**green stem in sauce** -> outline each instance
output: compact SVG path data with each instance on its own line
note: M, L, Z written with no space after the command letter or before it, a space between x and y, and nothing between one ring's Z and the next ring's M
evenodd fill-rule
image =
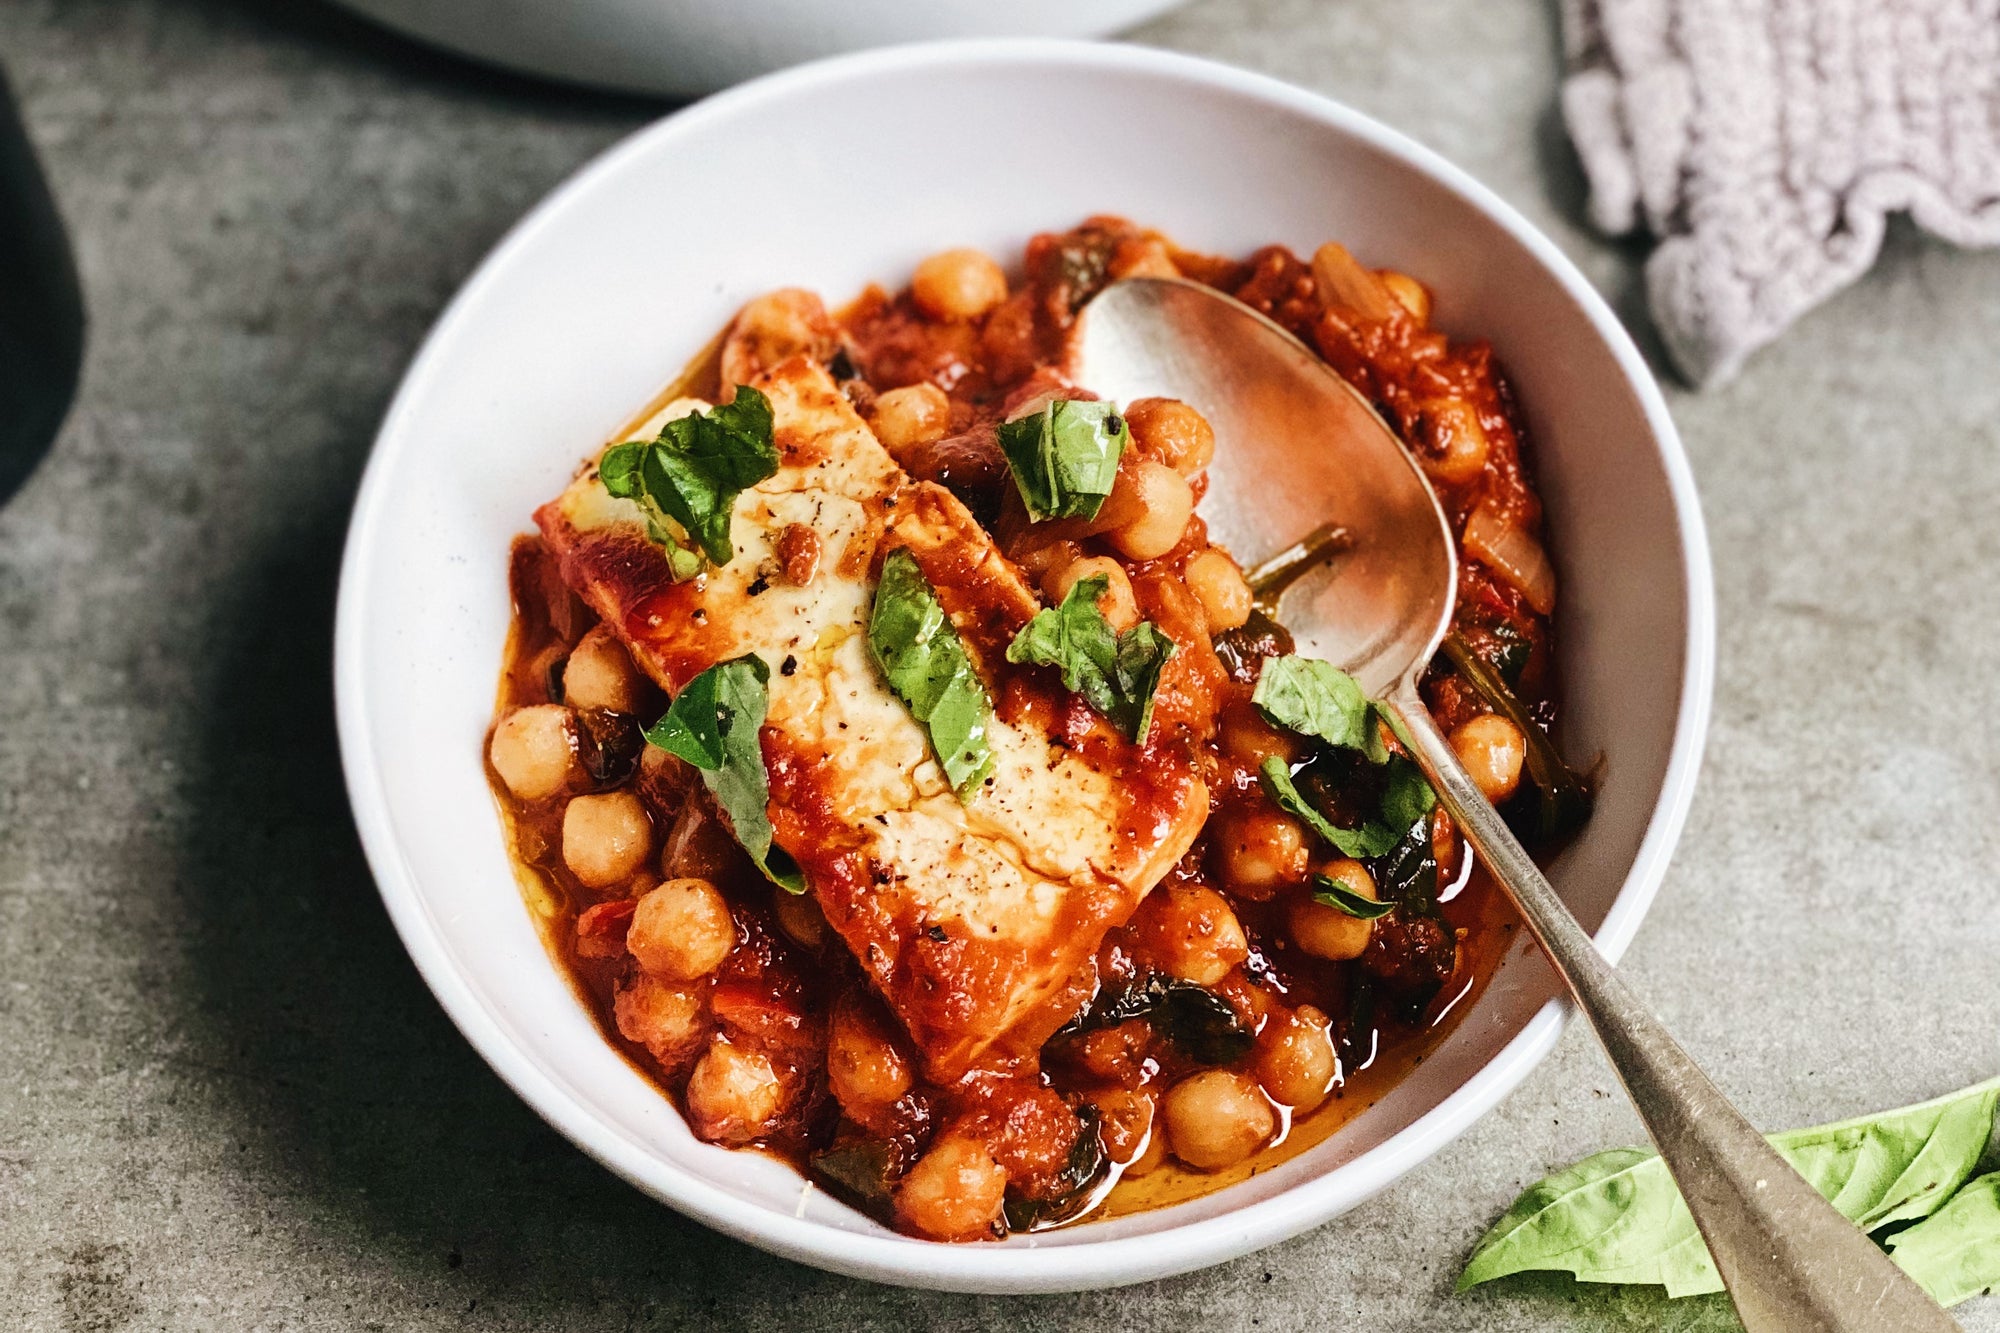
M1329 523L1316 528L1303 539L1246 571L1245 577L1251 588L1255 607L1275 617L1278 604L1284 593L1305 574L1347 550L1352 544L1352 534L1341 525Z
M1525 766L1538 794L1535 835L1542 840L1556 839L1580 826L1589 816L1593 799L1583 779L1564 760L1546 731L1535 722L1499 672L1473 648L1455 629L1443 640L1442 651L1494 710L1516 726L1526 740Z

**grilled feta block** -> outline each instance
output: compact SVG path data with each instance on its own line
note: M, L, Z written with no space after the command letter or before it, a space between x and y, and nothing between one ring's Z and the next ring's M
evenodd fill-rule
M767 372L755 385L771 399L780 469L736 500L733 560L676 583L635 502L610 497L590 466L535 517L568 582L624 641L641 667L671 694L713 664L754 651L771 667L770 704L763 736L776 841L799 862L823 913L912 1035L936 1078L951 1078L983 1057L1036 1048L1079 998L1069 983L1088 967L1105 931L1123 920L1192 843L1207 813L1207 793L1187 745L1158 735L1142 748L1099 726L1080 739L1067 733L1047 676L1006 664L1003 650L1040 602L960 502L941 487L912 480L897 466L822 368L800 357ZM996 761L989 779L962 801L949 789L921 726L889 690L868 649L867 628L881 555L907 546L932 584L999 706L987 733ZM665 409L650 425L704 405L686 399Z

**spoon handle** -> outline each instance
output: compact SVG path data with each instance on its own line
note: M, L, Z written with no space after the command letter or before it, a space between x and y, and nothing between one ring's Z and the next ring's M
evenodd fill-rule
M1748 1333L1950 1333L1958 1325L1870 1239L1808 1184L1734 1107L1612 969L1464 768L1427 710L1411 678L1389 700L1413 738L1416 756L1450 814L1511 897L1596 1033L1685 1199Z

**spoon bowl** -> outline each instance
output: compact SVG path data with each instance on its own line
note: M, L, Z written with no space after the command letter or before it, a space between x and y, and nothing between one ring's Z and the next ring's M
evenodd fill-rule
M1116 403L1157 395L1179 398L1203 413L1226 445L1210 468L1204 515L1214 540L1243 558L1263 558L1329 526L1338 530L1338 550L1287 588L1288 622L1301 653L1340 664L1373 696L1383 696L1436 652L1450 623L1457 588L1452 536L1435 494L1415 463L1363 396L1275 321L1207 287L1183 279L1133 278L1109 286L1082 311L1070 349L1077 381Z
M1602 1043L1686 1200L1748 1333L1945 1333L1954 1321L1879 1248L1812 1188L1726 1099L1615 973L1467 771L1425 705L1418 683L1449 631L1455 602L1457 548L1434 492L1412 455L1355 389L1287 331L1241 303L1195 282L1136 277L1109 286L1081 312L1068 367L1076 380L1117 403L1151 395L1180 398L1208 416L1219 446L1210 473L1211 533L1241 556L1275 551L1331 519L1343 537L1333 557L1286 588L1284 621L1301 651L1339 665L1400 718L1415 758L1453 819L1510 897Z

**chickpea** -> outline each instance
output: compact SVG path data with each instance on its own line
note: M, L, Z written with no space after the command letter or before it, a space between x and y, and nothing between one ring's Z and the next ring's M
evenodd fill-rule
M1188 562L1184 580L1202 606L1211 634L1241 627L1248 619L1253 605L1253 594L1237 563L1221 548L1211 547Z
M697 1135L705 1140L739 1147L769 1133L785 1105L784 1086L768 1056L719 1037L713 1040L690 1074L685 1094L687 1114Z
M1215 437L1210 423L1196 409L1176 399L1152 397L1137 400L1128 405L1124 414L1135 448L1143 455L1167 465L1185 477L1192 477L1212 463L1215 450Z
M1259 768L1266 758L1276 756L1290 765L1300 757L1303 747L1297 735L1268 722L1248 699L1239 699L1228 704L1221 713L1219 721L1219 743L1224 754L1250 768Z
M1424 405L1423 418L1431 437L1432 450L1418 452L1421 464L1433 479L1449 484L1459 484L1475 480L1484 470L1490 450L1490 442L1476 408L1462 398L1434 399Z
M829 1028L827 1066L829 1087L845 1112L859 1120L869 1113L887 1108L908 1092L914 1082L913 1062L897 1042L889 1019L869 997L849 994L836 1005Z
M1177 883L1159 887L1143 902L1132 924L1141 951L1172 976L1203 986L1214 986L1248 957L1248 940L1230 904L1212 889L1199 884Z
M934 319L954 322L975 320L993 310L1008 298L1007 277L999 264L981 251L971 248L959 248L934 254L920 263L913 276L910 293L920 310Z
M1186 1165L1202 1170L1218 1170L1243 1160L1269 1139L1276 1127L1276 1113L1254 1080L1244 1074L1213 1068L1192 1075L1173 1086L1162 1099L1162 1118L1172 1152Z
M892 452L942 439L950 433L951 417L950 403L945 393L933 383L921 383L886 391L876 398L869 412L869 422L881 443Z
M699 996L665 984L642 970L617 986L612 1013L618 1030L626 1039L644 1046L662 1065L672 1069L693 1052L706 1029Z
M670 880L651 890L637 903L626 938L627 948L645 970L667 981L687 982L709 975L722 963L736 943L737 933L728 905L714 885L704 879L688 877Z
M815 901L807 894L795 894L782 889L773 889L774 914L781 930L795 942L808 949L818 949L824 941L827 928L826 919Z
M1167 1135L1157 1112L1153 1119L1146 1142L1136 1157L1127 1163L1123 1173L1125 1177L1137 1178L1154 1170L1164 1163L1168 1155Z
M1518 788L1525 756L1525 739L1521 731L1509 720L1495 713L1472 718L1455 729L1448 737L1453 749L1482 793L1491 802L1498 803L1511 797Z
M978 1239L995 1233L1007 1184L1007 1174L984 1145L964 1135L949 1134L938 1139L903 1179L894 1198L895 1214L909 1228L932 1239L949 1241Z
M1328 1097L1339 1071L1328 1015L1315 1007L1305 1004L1280 1021L1268 1022L1259 1034L1255 1063L1256 1079L1271 1098L1303 1114L1316 1108Z
M1132 584L1123 567L1109 557L1098 556L1078 559L1051 571L1043 580L1044 589L1051 601L1060 602L1077 583L1088 577L1101 576L1107 580L1105 590L1098 598L1098 608L1113 629L1123 631L1139 624L1140 615Z
M631 714L641 711L647 684L624 647L607 627L600 625L588 632L572 651L563 671L563 686L566 703L575 708L602 709Z
M1419 327L1427 325L1432 307L1432 298L1429 289L1410 275L1394 270L1377 270L1377 276L1395 301L1406 310Z
M544 800L567 788L580 773L571 710L554 703L517 708L497 725L489 746L489 759L513 796L524 801Z
M801 352L821 361L831 357L838 346L838 333L819 296L805 289L789 288L768 293L749 302L730 325L720 357L720 374L725 393Z
M591 888L609 888L632 876L645 862L651 850L652 829L643 803L632 792L624 790L572 798L564 813L562 832L563 861L580 882Z
M1195 507L1192 492L1185 478L1168 465L1141 457L1121 466L1112 489L1089 526L1093 533L1102 533L1120 553L1133 560L1150 560L1165 554L1180 541Z
M1253 901L1267 901L1280 887L1302 881L1307 871L1308 853L1305 829L1297 820L1274 810L1253 809L1236 813L1223 821L1215 843L1222 880L1233 893Z
M1359 957L1366 948L1375 923L1351 916L1337 908L1304 896L1292 904L1286 917L1293 941L1305 952L1324 959L1342 961ZM1377 886L1366 868L1359 861L1343 859L1322 868L1320 872L1357 896L1373 901L1379 900Z

